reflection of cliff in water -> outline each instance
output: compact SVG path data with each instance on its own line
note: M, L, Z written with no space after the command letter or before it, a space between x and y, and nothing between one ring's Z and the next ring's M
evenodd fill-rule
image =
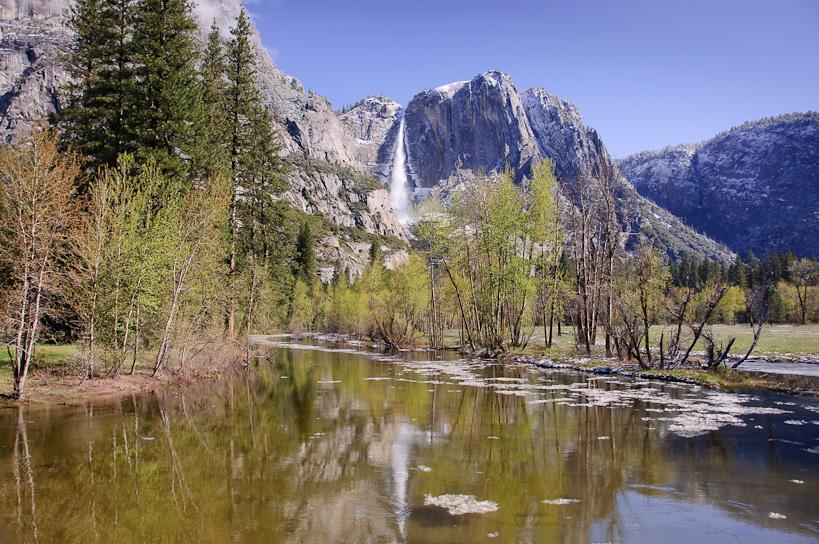
M58 407L24 408L18 413L0 413L0 456L0 497L9 508L3 514L4 541L52 540L219 542L327 542L344 541L473 542L497 532L507 542L575 542L629 540L639 523L644 535L658 530L662 520L650 513L675 509L701 513L709 530L730 532L739 526L753 537L781 530L794 542L817 537L811 509L819 491L810 477L819 460L795 442L817 441L815 425L797 427L782 424L786 418L807 418L809 413L753 416L747 427L727 427L690 439L671 434L667 407L637 398L662 398L666 404L695 397L689 389L593 380L574 374L542 374L529 367L442 361L399 362L389 357L301 350L277 350L274 357L245 372L195 384L187 389L84 408ZM500 504L498 512L452 516L435 506L424 506L424 495L463 494ZM787 520L769 520L768 512L787 513ZM644 395L621 396L640 388L653 388ZM614 399L608 406L589 401L606 397Z

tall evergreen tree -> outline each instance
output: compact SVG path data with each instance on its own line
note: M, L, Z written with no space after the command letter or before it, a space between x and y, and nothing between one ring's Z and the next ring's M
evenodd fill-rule
M310 229L308 222L304 221L301 225L297 238L295 262L297 270L297 275L301 276L308 287L312 292L312 287L315 283L316 273L315 245L314 238Z
M188 162L197 147L196 134L203 120L202 89L195 67L199 55L192 33L198 28L191 15L192 6L188 0L139 0L136 6L136 24L134 34L134 60L139 83L138 103L135 112L135 134L137 138L137 161L143 163L152 158L164 174L177 179L185 175L188 169Z
M255 267L262 263L269 276L279 274L283 269L271 269L270 264L282 264L289 256L292 234L289 230L286 204L275 197L283 192L286 187L281 177L284 167L278 155L279 149L272 130L272 119L263 106L257 85L256 59L250 43L251 27L246 11L242 10L231 33L224 58L225 68L225 102L227 146L230 158L229 173L233 188L229 217L230 231L230 251L229 262L231 293L227 311L227 331L229 338L235 337L235 316L237 309L237 279L241 266L239 258L245 256L254 275L251 287L251 298L247 313L252 313L256 302L253 291L256 284Z
M205 49L203 53L200 71L204 116L199 141L201 142L200 157L196 162L202 169L203 177L226 171L230 163L230 159L226 145L227 139L227 114L225 110L226 97L225 88L225 69L224 50L217 25L214 18L207 40Z
M67 62L68 69L78 83L69 87L67 104L62 113L61 125L63 141L71 145L86 157L92 168L105 164L113 166L120 154L134 149L133 121L134 93L136 86L133 57L134 0L77 0L69 25L76 33Z

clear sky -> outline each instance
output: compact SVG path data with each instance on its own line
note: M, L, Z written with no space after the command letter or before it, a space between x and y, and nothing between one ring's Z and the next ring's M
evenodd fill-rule
M785 113L819 110L819 0L565 0L474 0L470 1L422 0L395 2L388 0L253 0L246 3L274 60L282 71L301 80L305 87L329 98L337 110L369 95L383 94L406 105L416 92L498 69L511 75L519 91L538 86L577 105L586 125L597 128L612 156L622 157L634 152L682 143L696 143L743 122Z

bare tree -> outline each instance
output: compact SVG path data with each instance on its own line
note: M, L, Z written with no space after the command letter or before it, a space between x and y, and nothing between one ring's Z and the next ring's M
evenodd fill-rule
M9 274L10 305L4 315L7 327L13 335L9 348L14 376L13 396L18 398L22 394L29 369L33 359L41 318L54 309L54 301L63 294L64 284L60 273L62 268L61 257L66 249L76 224L75 181L79 174L76 158L70 154L63 155L58 151L56 134L49 130L34 131L14 148L5 148L0 153L0 256Z
M624 345L630 357L636 360L642 368L652 368L654 360L651 349L650 328L658 319L662 306L663 298L669 281L668 272L658 251L649 247L643 247L625 263L623 273L619 274L612 293L613 305L618 318L612 328L613 335Z
M801 324L806 324L807 318L808 294L808 287L819 284L819 263L815 258L811 259L802 258L791 265L791 276L796 290L797 300L800 310Z
M589 355L596 340L597 328L602 324L606 333L606 347L607 357L612 355L613 300L611 295L615 258L621 242L623 232L618 216L617 200L620 178L613 166L604 161L604 167L593 175L589 173L581 174L575 186L565 186L564 190L574 209L570 215L572 257L575 264L575 285L577 289L573 312L577 345Z

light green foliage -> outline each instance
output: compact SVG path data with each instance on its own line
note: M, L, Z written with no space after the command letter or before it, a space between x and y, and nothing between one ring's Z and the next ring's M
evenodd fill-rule
M225 291L220 286L219 278L224 272L221 262L222 252L219 235L220 228L226 218L230 193L228 184L220 177L208 181L207 186L189 192L181 202L168 207L171 246L166 253L167 260L162 313L164 328L158 349L155 365L155 371L166 365L173 344L180 350L180 366L185 367L186 351L202 341L207 342L220 306Z
M530 182L529 209L531 225L530 235L535 244L535 255L537 271L536 278L541 316L543 324L545 341L548 347L552 342L552 326L556 316L562 313L571 290L560 262L563 252L564 240L559 197L559 184L555 175L553 162L545 160L534 166Z
M71 288L63 280L66 266L64 255L69 249L77 228L76 211L78 204L75 192L75 181L79 174L76 158L71 154L63 156L58 152L56 136L50 131L46 130L27 135L17 149L5 148L0 151L0 269L4 286L0 299L0 319L10 347L14 379L13 396L18 397L22 394L29 368L33 360L35 347L39 340L42 317L57 317L58 303Z
M502 350L508 345L517 347L526 343L522 330L529 315L529 304L535 285L533 277L535 246L531 233L533 213L522 213L526 208L525 200L513 181L512 173L508 170L492 179L482 174L453 196L451 207L443 212L434 203L416 212L420 217L417 231L426 248L429 258L442 265L454 291L467 340L472 348L486 347L492 350Z
M431 198L416 206L413 213L414 217L414 232L426 261L428 296L427 312L429 343L431 347L438 348L444 345L446 305L447 294L451 294L450 283L446 278L444 270L442 255L446 250L443 240L444 225L448 223L440 203L437 199ZM452 309L457 306L452 304Z
M425 326L427 278L425 258L414 252L408 262L389 270L376 266L371 267L370 275L378 279L369 297L369 306L377 336L386 343L396 346L405 346L413 344Z
M716 320L721 323L726 324L734 324L736 321L736 315L746 310L745 297L744 289L737 285L731 285L722 299L716 309Z
M618 275L615 287L615 300L616 316L614 329L616 338L623 344L629 355L640 363L645 368L649 368L653 360L649 335L650 327L657 322L664 307L664 298L670 279L667 268L656 248L643 247L630 259L625 263L623 273Z
M309 329L312 321L311 300L308 287L312 287L312 285L308 286L301 277L297 277L295 285L291 296L292 300L291 305L291 314L289 328L291 332L297 332Z
M105 361L108 375L116 375L128 357L132 359L132 371L143 349L157 348L156 370L168 361L172 348L177 348L182 366L188 350L212 330L215 315L220 313L223 292L219 280L224 250L219 232L225 220L228 198L227 185L219 178L209 180L206 186L183 194L176 183L170 182L152 162L133 174L136 169L130 156L124 155L115 169L104 168L91 184L89 208L92 212L86 220L86 235L77 248L78 262L87 263L79 269L82 279L78 306L89 341L89 376L93 373L93 360L101 356ZM94 350L97 342L103 346L104 355Z
M809 259L803 258L798 261L793 262L787 272L793 285L793 289L788 291L785 297L795 302L798 307L800 324L806 324L809 318L815 321L817 320L816 287L819 282L819 264L815 258Z
M338 274L327 290L326 322L328 330L341 333L361 335L364 330L364 323L367 313L367 299L360 291L363 280L359 279L356 285L348 282L346 271Z

